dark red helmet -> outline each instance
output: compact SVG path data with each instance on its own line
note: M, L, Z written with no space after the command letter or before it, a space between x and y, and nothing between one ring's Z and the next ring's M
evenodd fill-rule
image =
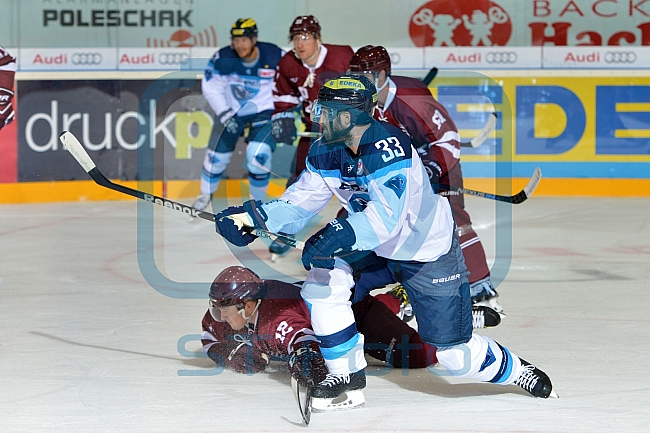
M290 43L295 35L299 35L305 33L313 34L316 38L320 38L321 27L316 17L312 15L304 15L296 17L291 26L289 32L289 41Z
M211 286L209 294L211 305L217 308L241 304L250 299L259 299L263 297L264 289L264 282L259 276L249 269L241 266L231 266L222 271L215 279Z
M391 63L390 56L387 51L383 46L378 46L366 45L366 46L359 48L355 54L352 57L349 63L349 72L357 74L362 73L379 73L382 69L386 71L387 75L390 75L391 71Z

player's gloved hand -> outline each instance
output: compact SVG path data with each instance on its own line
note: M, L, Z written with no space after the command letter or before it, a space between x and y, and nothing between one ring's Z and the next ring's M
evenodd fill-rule
M315 342L306 342L300 347L291 353L289 360L289 370L291 375L301 386L308 387L314 386L324 380L328 372L325 362L322 355Z
M284 112L280 112L273 115L271 119L272 125L271 133L276 143L283 143L289 145L293 143L297 136L297 132L294 120L295 120L295 115L293 111L288 111Z
M219 114L217 114L217 118L218 118L220 123L225 126L229 120L233 117L235 113L233 110L229 109Z
M220 234L227 240L237 246L244 246L250 244L258 237L250 232L250 228L259 228L267 231L265 222L268 218L259 201L250 200L241 206L232 206L218 213L215 217L216 231Z
M13 121L15 117L14 115L13 106L9 104L8 110L2 115L5 117L4 119L0 118L0 129L1 129L5 126L9 125Z
M440 188L439 187L440 179L442 172L441 168L437 162L428 159L425 156L422 160L423 164L428 176L430 184L433 186L435 191L438 192Z
M349 249L356 241L356 236L352 227L346 219L334 219L328 223L325 227L317 232L307 241L302 254L302 263L306 270L310 270L312 266L319 268L333 269L335 261L333 257L334 253L340 249Z
M10 124L14 119L14 110L11 101L13 94L9 89L5 88L0 85L0 129ZM13 84L13 78L12 81Z

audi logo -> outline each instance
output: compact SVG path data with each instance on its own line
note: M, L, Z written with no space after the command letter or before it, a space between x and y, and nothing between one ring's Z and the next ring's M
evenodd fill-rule
M635 63L637 59L636 53L632 52L620 51L609 51L604 54L604 59L606 63Z
M159 64L164 65L178 65L185 59L189 58L189 55L185 53L162 53L158 55L158 60Z
M401 60L401 56L400 54L396 52L393 52L389 54L391 61L391 63L395 65L399 64Z
M71 57L71 63L74 65L98 65L102 63L103 58L100 53L73 53Z
M486 55L486 63L496 64L494 63L504 64L508 63L511 64L515 63L518 59L518 55L514 52L488 52Z

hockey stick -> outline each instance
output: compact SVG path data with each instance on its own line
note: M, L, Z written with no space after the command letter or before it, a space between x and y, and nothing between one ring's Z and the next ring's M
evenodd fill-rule
M423 80L422 80L425 85L428 86L433 80L436 76L438 72L438 68L436 67L434 67L430 69L430 70Z
M215 222L215 215L209 212L199 210L171 200L166 199L118 184L114 183L105 177L98 169L81 144L73 134L65 130L60 136L60 140L66 150L68 150L82 167L97 184L106 188L155 204L178 211L213 222ZM286 236L251 227L246 227L246 230L261 238L266 238L272 240L279 240L295 248L304 249L304 243L293 238Z
M494 112L492 112L488 120L482 129L476 137L468 141L461 142L461 147L466 147L475 148L481 145L489 136L496 128L497 114Z
M432 185L433 187L444 189L437 194L444 196L467 194L468 195L490 199L515 204L520 204L530 197L540 182L542 175L540 168L537 166L530 180L523 190L512 196L497 195L463 188L437 184Z

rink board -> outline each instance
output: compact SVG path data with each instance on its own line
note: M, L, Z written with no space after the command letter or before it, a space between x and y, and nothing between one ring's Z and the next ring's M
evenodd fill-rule
M502 194L518 192L539 165L544 178L535 194L541 196L606 196L641 197L650 195L650 99L650 77L640 71L566 70L520 70L471 72L440 71L431 91L446 108L458 127L462 140L469 140L478 134L492 112L498 115L496 130L477 149L463 147L461 159L466 188ZM124 199L116 193L96 187L55 139L65 127L75 133L99 168L109 178L129 182L151 178L164 196L172 198L196 196L203 157L213 122L212 113L200 94L199 75L188 71L183 73L143 72L114 72L20 73L17 82L17 121L0 132L0 203ZM288 174L295 147L286 146L277 148L273 158L273 177L281 186ZM228 178L237 180L245 175L245 165L233 155ZM227 195L233 197L246 196L245 187Z

